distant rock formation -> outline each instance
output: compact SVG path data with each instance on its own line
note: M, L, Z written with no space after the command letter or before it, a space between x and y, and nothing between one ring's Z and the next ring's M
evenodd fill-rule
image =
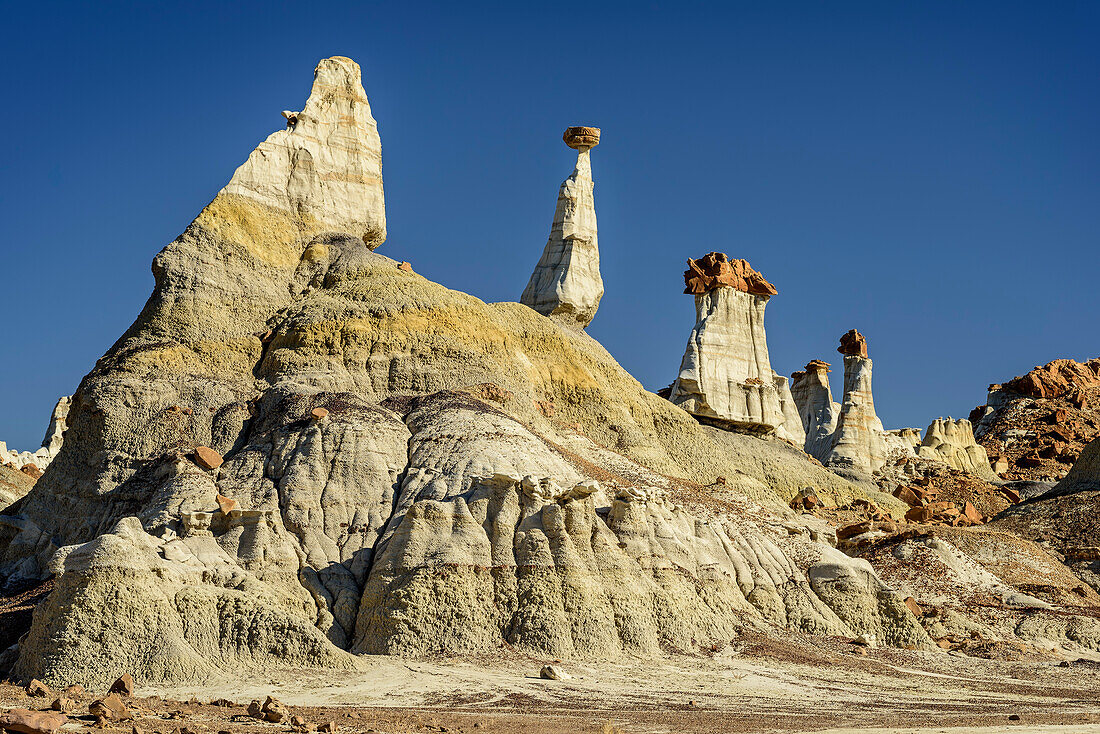
M886 462L888 451L884 428L875 411L872 389L872 360L867 357L866 339L854 328L842 336L838 350L844 357L844 389L842 405L831 447L823 463L829 466L850 470L860 474L870 474L882 467Z
M976 443L972 426L969 420L962 419L958 420L938 418L926 429L924 438L917 450L917 455L922 458L941 461L954 468L972 473L985 480L992 481L997 478L991 468L985 449Z
M806 366L804 371L798 371L792 374L791 392L799 411L806 437L804 447L807 453L820 461L825 461L832 447L832 436L836 429L841 408L840 404L833 401L828 376L830 364L820 360L812 360Z
M1086 444L1100 436L1100 359L1078 362L1067 359L1057 359L1001 384L990 385L986 403L971 411L970 416L976 440L986 451L993 470L1005 480L1054 482L1062 478L1077 459Z
M4 442L0 442L0 463L21 471L26 467L34 467L40 475L59 452L63 443L63 435L66 428L66 421L71 403L71 396L66 396L59 399L51 415L51 420L41 447L34 452L9 450Z
M220 195L239 196L266 207L289 213L304 229L350 233L360 237L372 250L386 240L386 222L383 187L380 138L362 82L360 66L349 58L336 56L322 60L316 67L311 94L300 112L283 111L288 127L270 135L237 170Z
M737 429L767 434L772 433L802 446L806 440L803 424L786 378L777 374L771 367L766 341L764 314L768 299L778 291L743 260L730 261L724 253L711 253L698 260L689 260L685 275L686 293L694 294L697 320L688 342L677 379L671 389L670 400L695 416Z
M559 316L582 327L586 326L593 320L604 291L599 265L596 215L594 205L594 184L591 173L590 150L599 143L600 129L591 127L569 127L562 136L566 145L578 151L575 171L561 184L550 237L521 297L522 303L547 316Z

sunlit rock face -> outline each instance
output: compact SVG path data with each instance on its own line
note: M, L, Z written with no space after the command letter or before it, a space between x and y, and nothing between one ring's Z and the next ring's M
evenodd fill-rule
M574 172L561 184L550 237L520 299L522 303L547 316L560 317L566 322L585 328L594 318L604 291L599 265L599 255L590 150L599 143L599 128L573 127L567 129L563 137L567 145L577 151L577 160Z
M962 419L958 420L938 418L930 424L920 445L917 449L917 455L923 458L941 461L957 469L970 472L989 481L997 479L991 468L985 449L976 442L972 425L969 420Z
M772 433L801 445L806 441L803 425L787 380L772 369L767 349L764 316L767 302L777 290L743 260L730 261L723 253L712 253L699 260L689 260L685 276L686 292L695 295L696 324L690 336L677 379L671 389L670 400L695 416L737 429L767 434Z
M827 465L863 474L869 474L881 468L886 462L888 451L884 428L875 411L872 389L872 361L867 355L866 339L854 329L842 336L838 352L844 355L844 393L836 429L833 434L832 445L823 462Z
M246 162L239 167L220 194L240 196L262 205L286 212L322 230L350 233L360 237L372 250L386 240L386 220L383 188L380 138L362 82L360 66L346 56L323 59L316 68L312 90L301 112L284 111L287 129L273 133L253 151Z

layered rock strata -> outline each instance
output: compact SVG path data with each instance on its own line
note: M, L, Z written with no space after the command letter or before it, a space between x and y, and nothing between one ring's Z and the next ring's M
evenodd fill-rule
M520 299L522 303L547 316L560 317L583 328L592 322L604 291L599 268L599 256L590 151L599 143L600 129L588 127L569 127L562 136L566 145L578 151L575 170L561 185L549 239Z
M872 360L867 357L866 339L854 328L842 336L838 350L844 357L844 388L842 405L829 451L823 463L827 465L861 474L870 474L879 469L887 462L888 450L884 429L875 411L872 389Z
M372 249L386 241L386 228L380 138L362 82L360 66L347 57L331 57L320 62L315 70L312 92L300 112L282 112L287 121L286 129L271 134L237 170L219 196L231 201L238 197L262 209L240 223L246 227L266 208L275 209L294 220L301 228L345 232L358 236Z
M791 394L798 408L806 437L804 447L807 453L822 462L826 459L832 447L832 436L836 429L841 408L840 404L833 401L828 376L830 364L820 360L813 360L808 363L803 371L798 371L792 374Z
M697 417L741 430L776 435L801 445L806 441L803 424L786 378L777 374L771 367L766 341L764 314L768 301L777 290L743 260L730 261L724 253L712 253L699 260L689 260L685 278L686 292L695 296L696 324L689 338L678 376L671 389L669 400Z
M379 222L372 201L361 199L361 215L328 220L283 208L281 192L264 203L227 189L154 259L154 292L134 324L84 378L73 398L64 448L29 494L0 517L0 576L7 586L55 574L56 586L18 647L14 675L105 688L124 669L139 683L206 679L276 666L355 668L357 652L436 654L497 651L504 642L537 655L606 658L726 644L741 625L767 623L815 633L874 636L890 644L928 647L928 639L900 599L869 568L822 544L824 533L784 520L777 512L807 481L837 501L864 493L784 445L709 427L645 390L590 336L517 303L489 304L434 283L369 250L375 242L360 223ZM344 69L338 88L358 93L351 65L340 59L321 62L318 79ZM317 106L317 129L338 128L347 111L335 103ZM332 180L354 177L341 168Z

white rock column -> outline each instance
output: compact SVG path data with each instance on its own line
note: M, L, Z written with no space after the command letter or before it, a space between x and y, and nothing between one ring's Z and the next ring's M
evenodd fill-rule
M841 406L833 401L828 375L830 365L820 360L814 360L807 364L804 371L794 373L791 391L799 410L800 419L804 429L806 437L804 446L807 453L823 462L832 449L832 435L836 429Z
M582 327L587 326L593 320L604 291L599 265L596 215L594 207L594 184L591 172L590 150L599 143L600 129L585 127L571 127L565 131L563 138L568 146L578 151L576 166L573 173L561 184L550 237L521 297L522 303L547 316L559 316Z
M787 379L771 369L763 320L766 306L774 289L743 261L736 261L737 271L730 267L728 259L710 257L690 262L685 278L691 292L695 276L714 267L713 280L693 289L706 291L695 294L696 324L689 338L678 376L672 387L669 400L696 416L737 429L766 434L773 433L802 446L806 437ZM762 290L752 294L741 288ZM755 282L766 284L766 289L756 287ZM716 285L720 281L737 285Z
M872 359L857 354L844 356L845 379L843 400L830 452L823 463L829 466L851 469L860 473L869 474L879 469L885 464L888 454L883 426L875 411L872 390Z

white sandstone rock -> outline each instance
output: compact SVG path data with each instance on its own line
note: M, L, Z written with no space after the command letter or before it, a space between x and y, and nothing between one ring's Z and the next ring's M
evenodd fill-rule
M599 269L599 256L590 157L590 149L599 143L598 128L568 128L564 136L567 145L578 150L576 170L561 184L550 237L521 297L522 303L547 316L562 316L585 328L593 319L604 291Z
M828 466L850 469L859 473L870 474L884 465L889 454L884 429L875 411L872 390L872 360L866 356L854 355L844 355L845 372L844 395L836 430L833 435L832 446L824 462Z
M828 375L830 365L820 360L814 360L807 364L805 370L794 373L791 388L793 398L798 407L801 421L806 435L804 447L807 453L821 461L826 459L832 447L832 435L836 429L841 407L832 398Z
M386 240L386 231L380 138L362 82L360 66L349 58L336 56L322 60L315 69L313 88L304 108L299 112L284 111L288 128L272 134L252 152L247 161L239 167L221 193L239 195L320 225L328 230L358 235L372 250Z
M949 419L937 418L927 429L923 440L917 450L917 455L922 458L941 461L957 469L967 471L989 481L997 479L991 468L985 449L976 442L972 425L968 419L953 420Z
M16 469L21 469L25 466L32 465L43 471L60 451L63 443L63 434L67 427L66 421L71 403L71 395L60 398L51 415L50 423L41 447L33 452L12 450L8 449L5 442L0 442L0 463L9 465Z
M803 426L786 378L777 374L771 367L766 341L764 314L770 295L746 292L732 286L719 284L695 296L697 322L690 336L677 379L671 389L670 400L694 415L734 427L762 433L773 433L801 445L806 441ZM698 262L726 263L726 259L708 257ZM691 274L690 261L687 277Z

